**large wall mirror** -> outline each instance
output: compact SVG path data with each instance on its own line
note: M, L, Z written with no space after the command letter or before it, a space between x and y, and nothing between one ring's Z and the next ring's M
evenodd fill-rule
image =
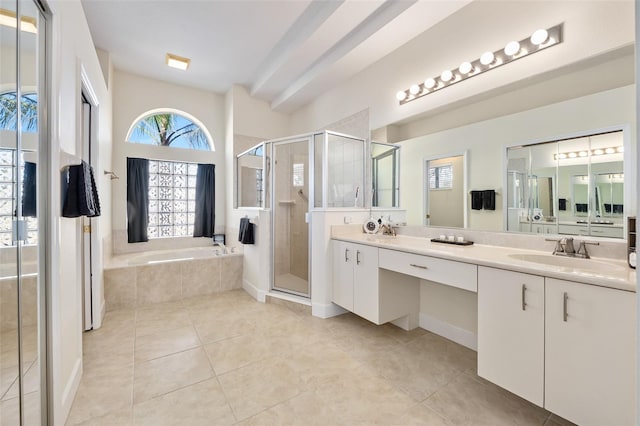
M240 154L236 157L237 165L237 198L238 208L259 208L265 206L265 167L264 144L259 144Z
M399 207L399 192L400 156L399 152L400 147L396 145L371 141L371 171L373 192L372 201L372 207L387 208L395 208Z
M511 232L522 232L552 234L597 236L615 238L624 238L625 213L624 133L621 129L584 136L530 145L507 148L507 162L505 174L507 194L507 230Z

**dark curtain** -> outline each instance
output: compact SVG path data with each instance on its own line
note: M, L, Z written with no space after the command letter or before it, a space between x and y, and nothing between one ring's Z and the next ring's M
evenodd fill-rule
M148 241L147 229L148 223L148 208L149 200L148 196L149 188L149 163L147 159L135 158L127 158L127 203L128 243L144 242Z
M36 217L37 207L36 201L37 195L37 164L30 162L25 162L24 166L23 181L22 213L23 217Z
M211 164L198 164L196 179L195 204L195 208L194 237L213 237L214 233L215 207L215 165Z

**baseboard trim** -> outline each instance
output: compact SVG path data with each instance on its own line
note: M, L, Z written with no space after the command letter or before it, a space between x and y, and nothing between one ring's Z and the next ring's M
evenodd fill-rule
M333 303L326 304L314 303L312 302L311 307L312 305L312 316L318 317L324 319L340 315L348 312L348 311L337 305Z
M79 387L82 376L82 359L78 358L76 361L69 380L63 391L61 402L61 408L62 420L61 424L65 424L69 416L76 393Z
M424 313L421 313L419 317L419 326L424 329L439 335L464 346L477 352L477 335L470 331L460 328Z
M242 288L250 295L258 301L263 303L266 302L266 298L267 292L258 288L249 281L243 279L243 283Z

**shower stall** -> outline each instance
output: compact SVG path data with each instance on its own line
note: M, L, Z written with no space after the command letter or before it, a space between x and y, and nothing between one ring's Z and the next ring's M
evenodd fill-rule
M266 193L271 209L271 264L272 268L271 290L307 297L311 297L310 268L310 251L312 236L310 232L310 211L318 210L363 208L365 191L365 168L366 144L364 139L329 131L320 132L265 142Z

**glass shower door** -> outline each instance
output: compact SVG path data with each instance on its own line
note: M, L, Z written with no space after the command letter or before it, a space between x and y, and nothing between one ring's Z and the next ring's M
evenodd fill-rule
M307 297L309 296L309 231L306 216L309 210L309 138L273 142L272 162L273 196L272 202L273 224L273 289Z
M37 184L46 176L46 157L40 154L41 143L45 140L44 104L45 96L43 75L45 70L45 20L39 7L32 1L0 0L5 22L0 28L0 42L2 46L2 66L0 70L0 225L0 424L9 426L20 425L40 425L46 413L46 390L42 387L45 367L46 333L44 309L44 282L40 277L43 239L39 236L44 230L38 217L46 217L41 211L45 203L37 202L39 195L44 195Z

